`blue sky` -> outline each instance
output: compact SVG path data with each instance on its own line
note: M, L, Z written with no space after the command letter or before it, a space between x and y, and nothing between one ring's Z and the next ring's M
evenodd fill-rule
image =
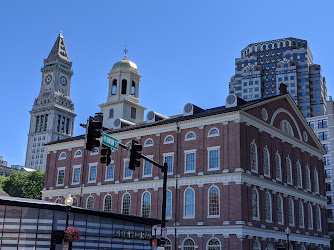
M142 78L140 84L140 103L149 111L153 110L167 116L181 113L185 104L190 102L203 108L210 108L224 105L230 77L234 74L234 59L240 56L240 51L250 43L288 37L294 37L308 40L314 56L314 63L322 65L322 72L327 81L328 95L334 95L334 48L333 18L334 1L329 0L317 1L241 1L199 1L195 0L163 1L152 0L134 1L20 1L0 1L0 38L1 57L0 61L1 83L0 113L1 117L0 130L0 153L10 164L24 164L30 119L29 112L39 92L41 81L40 69L43 65L43 61L48 55L60 31L62 31L70 60L72 61L74 74L72 78L71 95L77 115L75 122L74 136L85 132L78 124L86 121L87 117L99 111L98 104L106 102L108 87L107 74L115 63L123 58L124 43L128 44L128 59L136 63Z

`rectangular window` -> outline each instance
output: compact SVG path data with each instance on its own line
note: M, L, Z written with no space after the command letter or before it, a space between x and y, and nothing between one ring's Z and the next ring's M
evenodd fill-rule
M164 154L164 163L167 163L168 167L167 173L173 173L173 167L174 153L170 154Z
M106 166L106 180L113 180L114 178L114 164L109 164L111 165Z
M143 176L152 176L152 165L153 167L152 163L148 162L150 161L144 160ZM151 158L150 156L149 158Z
M57 182L57 186L64 185L64 184L65 168L60 168L58 169Z
M220 159L219 154L220 152L219 147L214 147L212 148L208 148L208 169L211 170L215 169L219 169L220 165Z
M132 171L133 170L129 169L129 159L125 159L124 162L124 179L131 179L132 177Z
M80 182L80 177L81 167L79 166L75 167L73 167L73 173L72 180L72 184L79 184Z
M91 167L90 165L89 173L89 177L88 182L96 182L97 174L97 167L96 165L92 165Z
M323 158L325 159L325 165L330 165L331 164L330 159L331 158L327 156Z
M136 119L136 108L132 107L131 108L131 117L132 119Z
M331 183L325 183L326 191L331 191Z
M185 151L185 172L195 172L196 166L196 151L195 153L192 149L191 151Z

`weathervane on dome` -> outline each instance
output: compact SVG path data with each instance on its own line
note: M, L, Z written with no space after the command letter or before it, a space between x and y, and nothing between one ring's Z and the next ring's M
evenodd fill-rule
M125 42L125 46L124 53L125 54L124 59L127 59L127 55L128 51L126 47L127 47L127 42Z

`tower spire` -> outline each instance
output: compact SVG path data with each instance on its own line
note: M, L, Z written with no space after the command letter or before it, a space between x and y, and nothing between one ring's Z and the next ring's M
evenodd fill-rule
M49 61L58 58L60 58L66 61L70 61L69 60L67 52L65 45L63 35L61 30L54 45L49 55L48 56L47 60Z
M127 52L128 54L127 46L127 42L125 42L125 46L124 53L125 54L124 59L125 61L127 58Z

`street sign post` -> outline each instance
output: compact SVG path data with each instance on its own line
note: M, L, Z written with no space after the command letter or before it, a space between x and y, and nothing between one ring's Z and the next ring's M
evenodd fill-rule
M119 146L119 141L116 139L105 133L103 133L103 137L102 142L104 145L109 146L109 147L114 149L117 150Z

